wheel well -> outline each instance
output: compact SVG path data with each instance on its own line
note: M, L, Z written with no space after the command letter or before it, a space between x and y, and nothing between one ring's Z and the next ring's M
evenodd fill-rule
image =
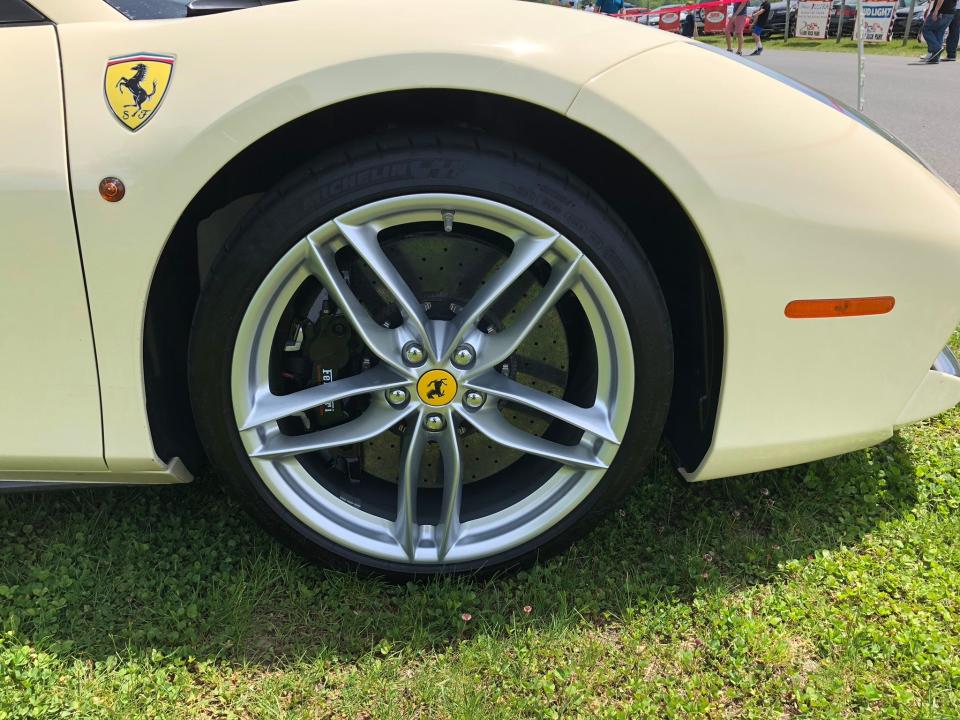
M256 198L307 159L330 147L360 137L404 127L436 126L440 117L445 124L479 131L530 147L579 176L614 208L634 233L654 267L666 299L674 333L675 379L665 438L679 465L691 470L698 466L711 442L720 387L723 347L721 304L715 276L700 236L675 197L653 174L627 152L594 131L550 110L501 96L450 90L411 90L360 98L316 111L274 130L236 156L205 185L183 213L160 257L152 283L146 312L144 344L147 411L156 451L165 461L177 455L195 471L203 461L187 394L186 367L189 332L202 281L217 250Z

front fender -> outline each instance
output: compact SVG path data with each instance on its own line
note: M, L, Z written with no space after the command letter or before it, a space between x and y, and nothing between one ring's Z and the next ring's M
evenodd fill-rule
M438 5L375 0L360 5L328 0L311 0L184 20L64 24L60 28L71 173L101 379L106 460L113 471L155 470L157 464L148 428L143 383L142 339L146 302L155 265L180 215L207 181L245 148L273 130L303 115L348 99L408 88L466 89L514 97L563 114L590 78L624 60L674 40L670 35L609 18L508 0L454 1ZM133 134L113 118L103 96L106 59L134 53L163 53L177 56L169 88L150 122ZM106 176L121 177L128 191L121 203L106 203L98 195L98 183Z
M960 298L956 282L960 268L960 196L914 158L818 93L804 92L751 64L682 41L633 58L589 81L568 113L574 120L597 129L646 164L677 197L699 231L714 267L723 306L725 339L722 385L713 442L700 467L684 469L689 479L700 480L752 472L814 460L866 446L886 438L960 319ZM882 316L796 320L785 317L785 304L796 299L868 297L894 295L894 311Z

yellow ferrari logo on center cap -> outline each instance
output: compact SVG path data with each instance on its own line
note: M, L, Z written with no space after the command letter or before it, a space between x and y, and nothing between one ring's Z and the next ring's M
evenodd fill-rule
M440 406L448 404L454 397L457 391L457 382L451 373L445 370L434 369L426 372L420 378L417 384L418 395L425 404L433 406Z
M117 119L130 130L135 132L148 122L156 112L169 86L175 60L175 56L150 53L139 53L109 59L106 66L104 91L108 105Z

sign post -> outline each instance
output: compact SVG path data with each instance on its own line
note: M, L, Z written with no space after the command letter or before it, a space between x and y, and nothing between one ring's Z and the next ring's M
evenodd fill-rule
M855 30L855 37L858 42L858 110L862 111L864 103L865 70L864 53L864 42L887 42L890 38L897 3L884 0L857 0L857 16Z
M909 37L913 18L915 10L916 0L910 0L909 10L907 16L903 39L902 40L902 46L906 45Z
M864 54L864 25L863 0L857 0L857 18L858 52L858 111L862 112L864 104L864 85L865 77Z

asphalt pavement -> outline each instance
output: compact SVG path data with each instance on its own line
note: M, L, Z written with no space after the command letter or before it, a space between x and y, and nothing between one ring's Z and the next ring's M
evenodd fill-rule
M865 62L864 114L897 136L928 162L946 180L960 191L960 61L932 66L916 64L913 58L867 55ZM857 98L857 54L803 51L767 50L760 57L751 59L824 92L855 108Z

